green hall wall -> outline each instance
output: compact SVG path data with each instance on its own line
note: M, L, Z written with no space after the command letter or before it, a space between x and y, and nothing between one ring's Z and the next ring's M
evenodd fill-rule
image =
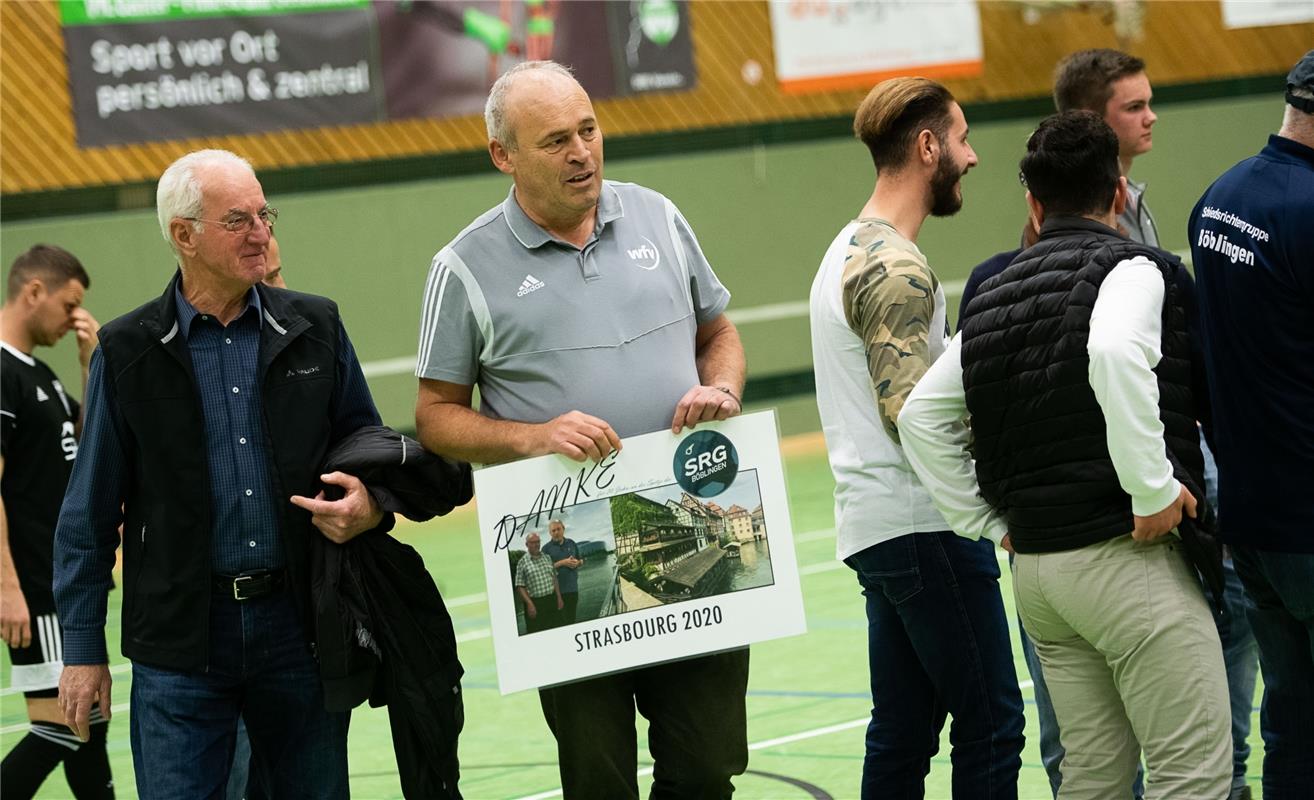
M835 234L863 206L874 180L869 158L860 143L848 138L614 160L605 165L607 178L647 185L671 197L691 222L711 263L733 294L731 312L772 306L768 319L741 323L751 378L808 371L811 360L805 304L817 263ZM337 299L386 423L402 429L413 429L414 377L395 363L416 353L420 298L432 255L477 215L503 199L510 185L505 175L493 173L344 190L285 194L268 197L283 215L277 227L288 285ZM1257 152L1282 121L1280 94L1173 104L1159 108L1154 150L1136 161L1131 177L1150 184L1146 195L1167 250L1185 251L1187 214L1208 184L1230 165ZM172 258L152 211L127 211L0 224L0 259L6 270L17 254L38 241L62 245L81 257L93 280L85 305L102 323L160 294L172 271ZM1017 181L1017 163L1034 118L972 124L970 140L981 161L963 180L965 204L958 216L927 221L918 243L945 284L955 318L959 288L973 266L996 252L1015 247L1025 218L1024 194ZM751 407L779 406L786 433L818 428L811 398L748 397ZM75 345L68 336L54 349L37 352L71 385L76 385Z

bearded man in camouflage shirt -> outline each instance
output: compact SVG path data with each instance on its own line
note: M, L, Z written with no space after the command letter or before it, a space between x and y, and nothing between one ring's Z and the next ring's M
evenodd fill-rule
M811 290L811 325L818 403L836 484L837 557L854 570L866 599L873 712L867 731L862 797L920 797L946 716L950 714L954 797L1014 798L1023 740L1023 706L1013 664L999 582L1000 572L992 542L957 537L943 520L903 454L895 421L913 387L948 342L944 292L915 242L926 217L953 215L962 205L960 180L976 162L963 112L945 88L925 78L888 79L873 89L857 110L854 133L869 147L878 173L874 190L858 218L845 225L827 251Z

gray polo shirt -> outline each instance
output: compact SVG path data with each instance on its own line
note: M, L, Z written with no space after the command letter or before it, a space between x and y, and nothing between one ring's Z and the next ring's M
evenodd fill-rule
M594 233L582 249L551 236L524 213L511 191L504 202L480 216L434 257L424 293L416 376L480 388L480 412L492 418L541 423L574 409L606 419L622 437L667 428L682 395L699 381L695 361L696 327L719 316L729 303L729 293L715 276L686 220L666 197L638 185L603 181Z

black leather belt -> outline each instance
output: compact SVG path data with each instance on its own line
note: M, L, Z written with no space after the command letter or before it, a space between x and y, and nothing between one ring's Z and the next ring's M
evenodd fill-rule
M212 586L216 592L238 601L248 600L282 590L285 583L285 570L279 570L248 573L236 576L212 575Z

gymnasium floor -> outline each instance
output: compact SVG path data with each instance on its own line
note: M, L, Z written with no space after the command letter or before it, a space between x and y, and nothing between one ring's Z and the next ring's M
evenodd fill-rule
M736 781L736 799L856 798L868 710L865 622L859 589L849 570L835 560L831 492L833 484L818 435L804 435L786 440L786 474L808 620L808 634L754 646L748 703L750 771ZM554 744L542 718L536 693L524 692L505 697L498 694L473 509L468 507L429 524L399 523L398 536L418 548L447 600L455 622L464 662L467 724L461 740L462 791L469 800L559 797ZM385 709L362 708L352 715L350 765L353 797L363 800L400 798ZM128 738L130 671L118 652L118 592L112 594L109 633L115 684L109 747L119 798L136 798ZM1038 736L1030 684L1015 636L1015 661L1027 703L1027 743L1018 794L1024 800L1046 800L1050 794L1036 744ZM26 731L22 697L5 690L0 699L0 750L7 751ZM951 796L947 733L927 782L927 798L945 800ZM1262 750L1255 708L1249 778L1258 799ZM61 773L54 773L38 798L68 797ZM8 686L9 664L6 654L0 667L0 684ZM1013 607L1007 571L1003 583L1006 606ZM644 729L640 727L640 752L646 753ZM641 790L646 791L646 774L641 772Z

